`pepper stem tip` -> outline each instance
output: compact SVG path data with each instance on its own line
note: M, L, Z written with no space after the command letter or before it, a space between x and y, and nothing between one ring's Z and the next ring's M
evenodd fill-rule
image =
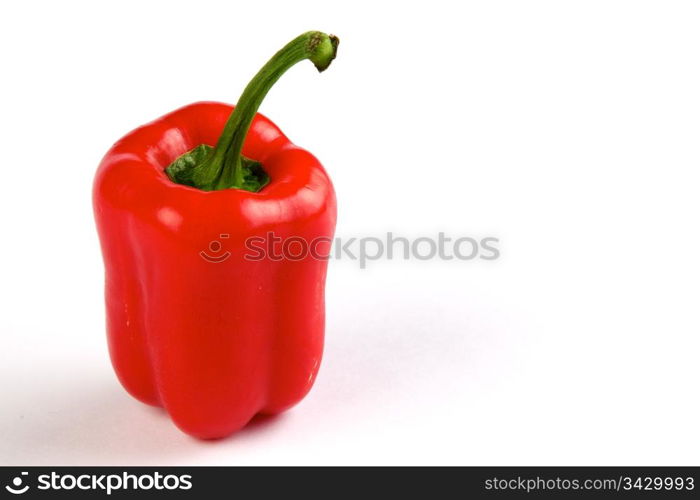
M308 49L309 53L309 58L320 73L328 68L336 56L339 43L339 38L334 35L330 35L320 32L310 32Z

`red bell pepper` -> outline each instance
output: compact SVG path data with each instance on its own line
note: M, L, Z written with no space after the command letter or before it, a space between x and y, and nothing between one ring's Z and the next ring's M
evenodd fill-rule
M289 67L307 58L322 72L336 55L338 39L319 32L308 32L289 43L264 66L245 89L236 107L206 101L183 107L127 134L110 149L99 166L94 183L93 204L106 272L106 301L108 344L113 367L126 390L141 402L164 407L177 426L187 433L203 439L224 437L244 426L255 414L276 414L299 402L312 387L321 361L324 332L324 292L327 261L309 253L291 260L249 259L250 238L295 238L308 242L321 239L329 248L336 222L336 201L331 181L319 161L308 152L292 144L276 125L256 111L270 88Z

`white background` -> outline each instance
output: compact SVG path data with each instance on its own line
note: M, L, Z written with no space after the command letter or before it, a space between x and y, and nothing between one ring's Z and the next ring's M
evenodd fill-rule
M697 3L668 1L406 2L122 2L20 2L0 6L0 126L2 170L0 271L0 464L552 464L699 464L700 236L698 231L700 146L700 9ZM309 28L335 33L342 39L337 61L321 76L307 62L292 69L273 90L261 108L294 142L318 155L334 180L339 202L338 236L376 236L390 231L403 236L498 236L502 257L497 262L377 261L364 271L347 259L330 263L327 292L327 348L317 383L304 402L280 417L255 424L221 442L200 442L179 432L162 412L136 402L121 389L109 364L104 331L103 270L91 209L91 182L99 160L114 141L134 127L198 99L234 102L250 77L285 42Z

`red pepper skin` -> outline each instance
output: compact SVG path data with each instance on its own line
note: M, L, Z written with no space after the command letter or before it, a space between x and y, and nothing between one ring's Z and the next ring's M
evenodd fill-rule
M245 139L243 155L261 162L272 181L258 193L235 189L205 191L171 182L163 170L180 155L202 143L214 146L233 107L222 103L204 102L186 106L131 132L115 144L101 162L94 182L93 203L106 272L107 331L110 357L119 380L129 393L144 403L163 407L182 431L202 439L222 438L245 426L255 414L276 414L299 402L312 387L321 361L324 333L324 293L327 261L308 254L297 260L245 260L247 238L266 237L270 231L280 238L299 237L308 242L325 237L316 249L327 255L336 223L336 199L330 179L321 164L310 153L293 145L273 122L258 113ZM208 261L199 254L204 250L216 258L231 253L223 262ZM290 245L289 253L299 254L300 245ZM220 241L221 249L210 247L212 241Z

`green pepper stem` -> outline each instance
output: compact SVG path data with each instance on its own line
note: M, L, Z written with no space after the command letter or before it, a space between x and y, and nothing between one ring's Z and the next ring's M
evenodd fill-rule
M194 169L193 178L196 185L205 190L214 190L230 188L240 188L244 182L243 161L249 161L243 157L241 151L247 134L260 105L270 89L285 72L297 63L307 59L311 60L319 72L325 71L335 57L339 40L335 36L316 31L310 31L299 36L290 42L272 57L253 78L242 93L234 110L231 114L215 147L203 162Z

